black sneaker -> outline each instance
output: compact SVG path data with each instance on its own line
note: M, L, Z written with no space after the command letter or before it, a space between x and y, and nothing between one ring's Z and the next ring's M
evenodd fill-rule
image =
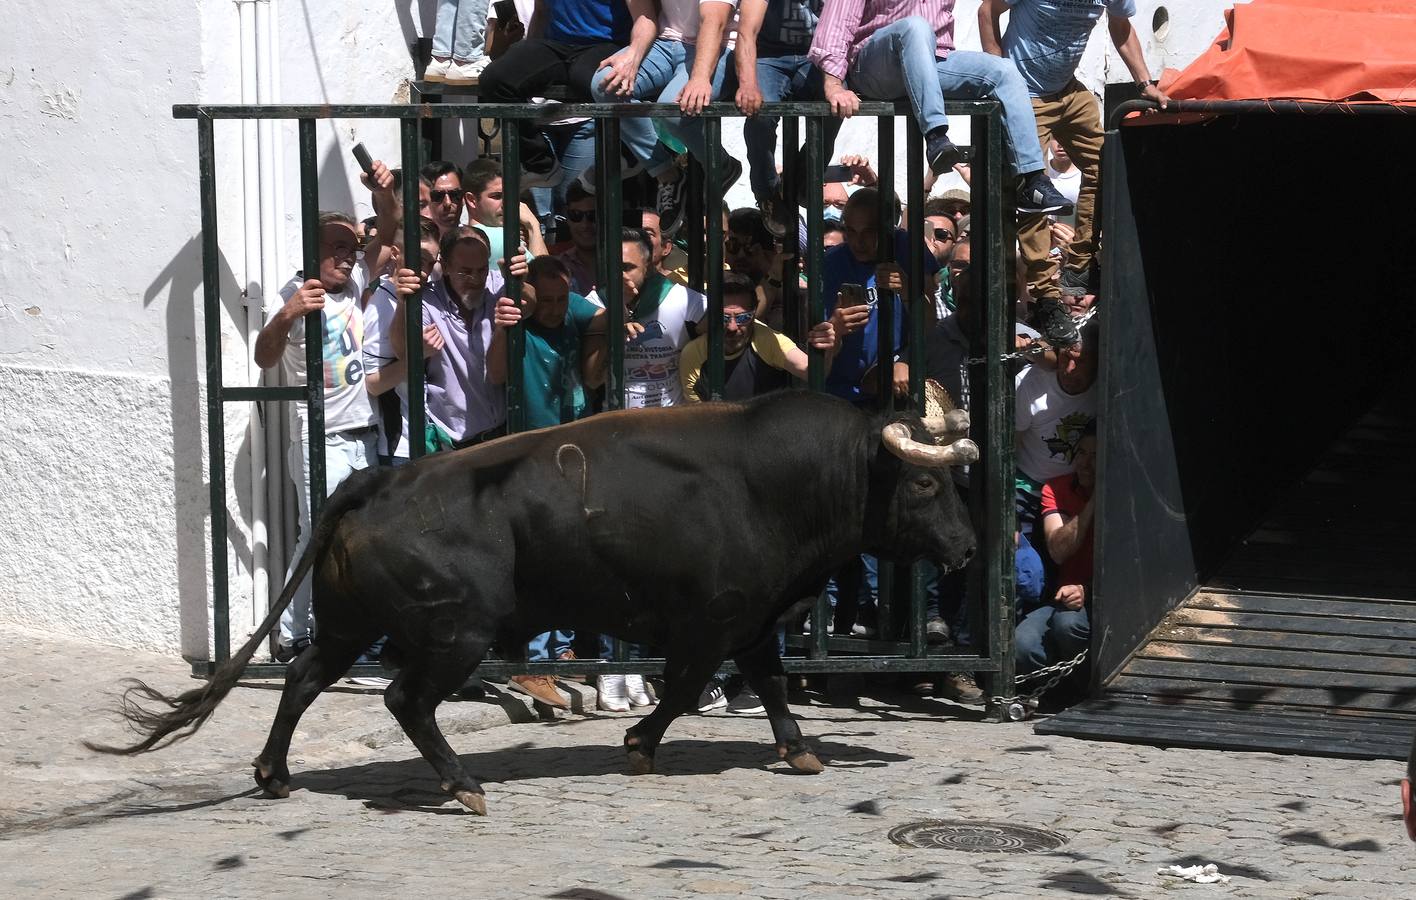
M660 182L656 198L656 207L660 216L660 228L662 236L667 239L673 236L681 226L686 202L688 183L688 175L681 173L674 182Z
M774 238L780 240L785 237L787 228L782 219L791 214L782 195L783 189L780 181L772 194L757 198L757 205L763 216L764 225Z
M311 643L310 638L302 638L296 640L293 644L289 645L278 643L274 654L275 661L284 664L288 664L309 647Z
M926 624L926 639L928 644L935 645L948 643L950 636L950 631L946 622L940 617L935 616L929 619Z
M1052 213L1060 215L1070 215L1075 210L1072 202L1062 195L1041 170L1026 177L1018 193L1017 212L1027 214L1039 214Z
M728 703L722 682L715 678L707 684L700 696L697 707L698 713L707 713L713 710L726 707Z
M1096 296L1100 291L1100 275L1099 270L1094 264L1083 270L1079 270L1063 266L1060 273L1059 283L1062 295L1074 297L1089 295Z
M748 715L765 713L765 708L759 697L750 687L745 686L727 705L727 711L730 713Z
M523 189L539 187L553 187L559 184L563 175L561 166L548 139L542 134L537 134L535 138L529 140L523 134L522 153L522 171L519 185Z
M929 132L926 138L926 158L932 171L937 175L941 175L951 170L961 159L962 155L960 149L947 137L947 126L939 126Z
M1046 297L1037 301L1035 310L1029 324L1038 331L1046 342L1056 349L1065 349L1076 344L1080 338L1075 322L1064 304L1058 298Z

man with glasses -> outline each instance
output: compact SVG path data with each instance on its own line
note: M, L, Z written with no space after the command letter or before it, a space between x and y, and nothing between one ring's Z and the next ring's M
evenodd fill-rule
M595 289L597 271L596 250L598 243L596 201L579 183L572 183L567 194L567 208L565 216L569 228L571 247L554 257L563 263L568 272L572 291L582 296L588 295Z
M431 221L438 228L439 240L459 224L463 208L462 174L455 164L445 161L432 161L421 168L419 182L419 206L421 218Z
M738 401L791 386L793 379L805 380L808 372L808 355L788 338L754 317L755 293L751 279L731 271L723 276L724 368L723 400ZM708 354L708 336L704 333L688 343L680 355L679 372L686 402L692 403L710 400L710 386L704 372ZM826 366L831 364L847 326L844 312L838 310L831 319L817 324L808 334L808 346L826 352Z
M950 279L947 274L949 263L955 250L957 237L957 224L949 214L943 203L936 199L929 199L924 206L924 234L926 247L942 268L934 298L935 320L941 320L952 314L954 307Z

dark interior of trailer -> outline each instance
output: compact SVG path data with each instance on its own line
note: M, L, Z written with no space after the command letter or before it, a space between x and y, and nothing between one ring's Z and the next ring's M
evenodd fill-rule
M1124 127L1108 139L1105 253L1112 288L1104 349L1094 700L1038 729L1163 743L1373 756L1405 756L1416 721L1416 403L1411 399L1416 353L1416 184L1407 173L1416 135L1416 117L1357 113L1223 115L1199 122Z

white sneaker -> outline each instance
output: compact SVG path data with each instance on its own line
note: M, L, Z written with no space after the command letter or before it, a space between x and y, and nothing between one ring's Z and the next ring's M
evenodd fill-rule
M597 688L598 698L597 705L600 710L612 712L627 712L630 708L630 704L626 690L626 675L602 675L597 677Z
M441 60L434 58L426 68L423 81L438 83L444 82L447 74L452 64L452 59Z
M444 83L454 85L475 85L479 83L481 73L486 68L490 61L486 56L480 56L472 61L461 61L453 60L444 74L442 79Z
M634 707L645 707L653 705L654 701L647 691L644 679L641 675L633 674L624 676L625 686L629 703Z

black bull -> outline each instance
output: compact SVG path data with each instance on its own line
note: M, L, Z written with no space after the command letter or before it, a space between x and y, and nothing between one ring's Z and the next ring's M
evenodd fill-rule
M511 648L550 628L571 627L661 647L665 657L665 689L656 709L627 729L625 744L634 773L652 772L655 751L669 723L690 709L722 660L732 657L765 704L779 754L800 771L822 770L787 708L785 675L771 634L789 608L821 593L830 574L864 551L903 563L923 556L947 568L959 567L974 553L974 537L947 468L977 457L961 411L942 418L896 417L894 425L830 397L791 390L738 404L613 413L430 457L405 467L358 471L333 493L282 597L249 641L200 688L169 698L138 682L128 690L167 708L157 713L125 701L125 716L146 735L134 746L92 748L115 753L144 753L195 732L229 692L306 574L313 568L316 637L291 664L267 744L255 762L257 782L273 797L289 795L288 747L299 718L319 693L339 678L374 639L387 634L389 657L400 664L384 702L450 793L477 813L486 812L482 787L468 774L435 723L434 708L464 683L492 643Z

